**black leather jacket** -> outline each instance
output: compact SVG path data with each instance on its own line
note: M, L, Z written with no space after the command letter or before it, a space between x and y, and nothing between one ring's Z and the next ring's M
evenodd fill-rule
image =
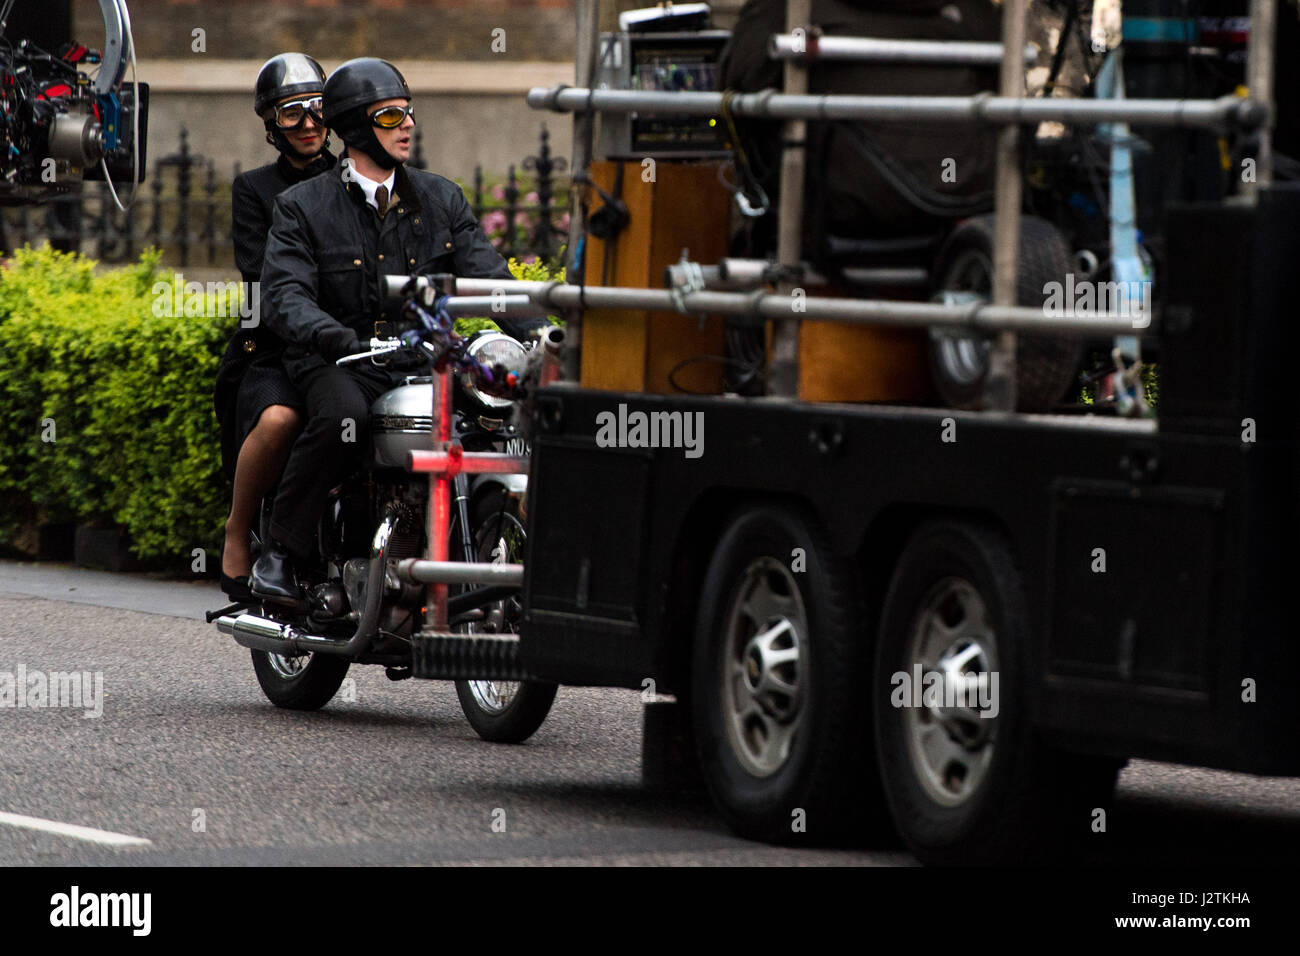
M354 331L363 345L376 333L389 334L392 326L376 324L396 319L401 302L382 296L381 279L383 275L445 272L467 277L511 277L505 262L486 238L459 186L442 176L398 165L394 187L395 198L382 222L357 183L344 181L341 171L328 173L284 191L276 201L261 279L261 320L288 343L283 362L292 379L324 364L317 338L322 331L341 325ZM544 322L504 320L497 324L519 338Z

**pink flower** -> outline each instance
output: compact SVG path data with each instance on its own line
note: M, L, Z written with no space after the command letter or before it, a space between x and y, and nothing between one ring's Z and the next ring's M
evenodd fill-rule
M525 203L533 204L539 202L538 192L532 191L525 195Z
M481 225L485 233L490 235L498 234L504 230L506 221L505 212L498 210L493 210L484 214L481 219Z
M497 200L504 201L505 197L505 189L503 185L498 185L491 188L491 195Z

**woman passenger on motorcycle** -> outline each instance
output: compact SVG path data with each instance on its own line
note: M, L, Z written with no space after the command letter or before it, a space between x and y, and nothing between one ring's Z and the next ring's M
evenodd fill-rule
M233 600L253 600L247 585L251 562L250 537L262 498L274 487L303 422L303 402L279 361L284 342L261 324L255 310L248 327L237 328L219 366L214 400L221 431L223 469L233 480L232 504L225 528L221 573L221 589ZM335 166L335 157L328 152L328 134L321 117L321 100L326 74L314 59L301 53L285 53L268 60L258 72L254 108L264 121L268 142L281 153L275 162L241 174L232 185L232 229L236 263L246 284L259 282L274 200L282 190ZM256 295L256 285L245 285L245 295Z

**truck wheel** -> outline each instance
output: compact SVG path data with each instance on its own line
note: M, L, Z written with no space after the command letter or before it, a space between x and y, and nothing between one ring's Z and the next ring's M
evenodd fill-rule
M693 650L691 694L692 719L702 774L718 808L731 827L745 837L772 842L818 842L862 832L882 816L869 753L868 710L861 686L869 662L860 587L852 565L832 553L817 525L783 508L763 506L744 512L732 522L715 549L703 585Z
M872 691L877 747L882 779L894 821L905 841L923 862L978 864L1040 859L1062 851L1070 833L1088 834L1090 808L1109 797L1118 768L1114 762L1053 752L1038 742L1030 725L1026 705L1026 682L1030 666L1027 613L1022 580L1009 547L999 534L971 524L954 522L926 525L911 539L898 563L883 610Z
M350 661L342 656L317 653L294 655L281 655L253 649L251 653L256 676L265 696L276 706L288 709L309 711L320 709L332 699L348 672Z
M1079 336L1021 333L1017 335L1016 364L1017 406L1022 411L1040 411L1054 407L1075 380L1083 354L1083 342ZM953 304L992 300L994 216L985 214L964 221L949 238L937 269L938 300ZM936 328L930 332L930 356L932 373L938 391L949 408L980 408L989 364L990 341L985 337L958 335ZM1027 216L1021 218L1017 275L1017 305L1037 307L1044 303L1044 286L1050 282L1062 283L1073 268L1068 245L1058 230L1045 220Z

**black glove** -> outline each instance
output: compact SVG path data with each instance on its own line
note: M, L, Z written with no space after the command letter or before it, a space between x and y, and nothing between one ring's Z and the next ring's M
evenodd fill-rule
M316 351L325 359L330 362L335 362L341 358L363 351L358 335L354 330L340 325L336 325L319 330L316 334L315 339Z

